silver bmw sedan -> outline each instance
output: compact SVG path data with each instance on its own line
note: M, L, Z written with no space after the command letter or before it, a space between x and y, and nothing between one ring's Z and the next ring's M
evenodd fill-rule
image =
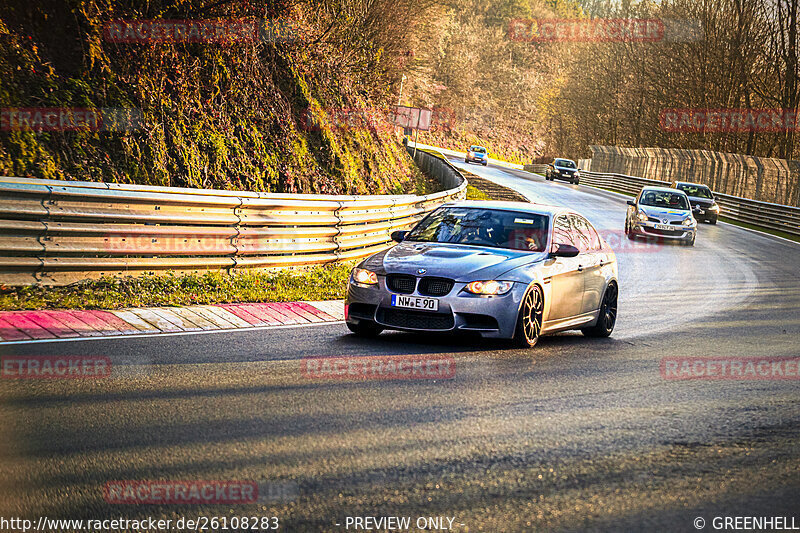
M472 331L489 338L509 338L524 347L533 347L541 335L576 329L591 337L605 337L611 334L616 323L618 288L616 256L585 217L567 209L516 202L458 202L444 205L433 211L410 231L394 232L391 237L400 244L365 259L351 272L345 305L346 325L356 335L373 336L386 329L429 332Z

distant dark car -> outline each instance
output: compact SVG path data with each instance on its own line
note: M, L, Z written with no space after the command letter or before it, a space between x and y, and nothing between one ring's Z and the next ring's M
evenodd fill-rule
M488 156L486 148L481 146L471 145L465 155L465 163L475 162L487 167L488 161Z
M551 180L558 179L568 181L574 184L579 184L580 174L574 161L568 159L556 158L553 163L549 165L545 175L546 180Z
M719 206L716 202L712 192L706 185L694 183L673 181L671 187L685 192L689 198L691 205L694 218L699 221L704 221L713 224L717 223L720 210Z

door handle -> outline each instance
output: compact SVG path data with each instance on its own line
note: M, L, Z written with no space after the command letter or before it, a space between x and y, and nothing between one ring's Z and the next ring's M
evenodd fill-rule
M577 271L580 272L584 271L583 270L583 266L582 265L578 265Z

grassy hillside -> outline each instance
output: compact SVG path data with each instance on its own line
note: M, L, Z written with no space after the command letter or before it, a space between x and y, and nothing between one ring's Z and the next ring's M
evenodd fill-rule
M418 173L392 128L356 127L342 128L332 123L331 109L384 108L394 89L397 66L403 54L403 39L393 38L393 22L375 26L359 8L359 0L282 0L265 2L192 0L45 0L34 2L13 0L0 6L0 103L3 108L120 108L140 110L143 121L134 131L0 131L0 174L4 175L281 192L328 193L405 193L417 188ZM251 42L113 42L103 32L109 21L118 20L291 20L296 30L292 39L273 42L264 37ZM397 18L410 2L385 2L381 16Z

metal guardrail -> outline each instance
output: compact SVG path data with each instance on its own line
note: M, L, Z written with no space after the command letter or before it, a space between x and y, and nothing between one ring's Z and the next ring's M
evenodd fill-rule
M159 273L279 267L327 263L367 256L388 246L392 231L408 228L441 203L466 197L466 179L445 159L420 151L416 163L437 177L448 190L423 196L408 195L379 196L275 194L253 192L175 188L106 183L0 177L0 284L19 286L32 284L63 285L90 278Z
M534 164L530 165L524 165L523 170L529 172L540 174L544 174L549 166L548 164Z
M750 224L773 230L778 230L796 236L800 236L800 208L753 200L714 192L715 199L720 206L720 216L739 222ZM581 184L613 190L632 195L637 195L641 190L643 186L669 186L670 182L620 174L600 173L581 171Z

